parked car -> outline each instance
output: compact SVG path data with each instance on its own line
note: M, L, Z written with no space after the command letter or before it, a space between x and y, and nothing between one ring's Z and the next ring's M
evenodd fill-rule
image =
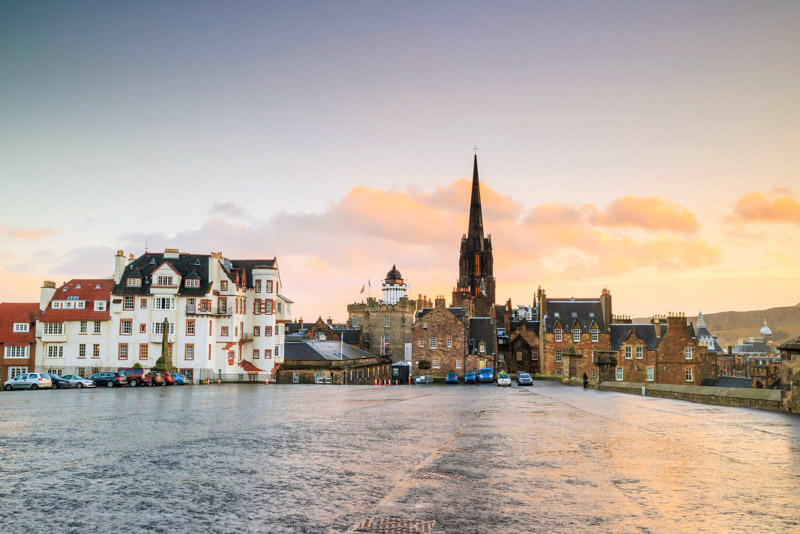
M154 373L147 369L138 367L133 367L131 368L123 368L119 369L119 372L125 375L129 386L136 387L140 385L145 386L161 385L161 381L154 381L155 377Z
M485 367L480 369L478 373L478 381L481 383L490 383L494 381L494 373L493 368L489 367Z
M445 379L445 383L448 384L457 384L459 383L459 379L457 373L453 372L448 372Z
M165 385L176 385L176 379L169 373L163 372L159 372L159 373L163 378L165 381Z
M4 383L4 388L6 391L10 391L14 389L29 389L33 390L40 389L49 389L53 387L52 381L49 375L45 373L24 373L12 379L8 380Z
M69 382L71 387L78 388L85 388L83 387L91 388L96 387L95 383L91 380L82 377L78 375L67 375L63 378Z
M65 379L56 374L52 373L44 373L42 374L50 377L53 385L52 386L53 389L62 389L62 388L66 389L72 387L68 380Z
M473 371L469 371L471 372L467 372L464 376L464 383L477 383L477 373Z
M88 377L98 386L104 386L109 388L127 386L127 380L124 374L111 372L102 372L100 373L96 373Z
M417 376L414 380L415 384L428 384L433 383L433 376L429 375L423 375L419 376Z
M175 379L176 385L183 385L190 384L191 382L188 378L180 373L170 373L171 376Z
M530 374L525 372L517 373L517 382L518 386L533 386L533 380Z
M506 372L502 371L498 373L497 380L497 384L498 386L507 387L511 385L511 378Z

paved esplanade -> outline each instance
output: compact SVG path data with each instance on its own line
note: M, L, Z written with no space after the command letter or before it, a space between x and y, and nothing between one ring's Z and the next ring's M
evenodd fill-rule
M346 532L369 517L437 520L433 532L800 532L800 418L782 414L578 389L539 381L530 389L483 386L211 386L0 393L0 532L37 532L51 525L53 532Z

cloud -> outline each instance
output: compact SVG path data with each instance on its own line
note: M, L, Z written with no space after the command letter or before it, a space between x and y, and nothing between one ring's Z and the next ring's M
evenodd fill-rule
M413 197L430 207L458 214L465 214L469 206L472 188L471 180L459 179L447 186L436 186L433 192L416 191L412 193ZM518 217L523 210L522 206L510 196L501 193L481 182L480 187L481 204L484 217L496 220L513 219Z
M226 202L215 201L209 210L209 214L213 215L220 215L230 219L252 220L253 218L243 207L233 202L228 201Z
M789 195L782 195L770 201L764 194L756 192L745 195L738 200L734 208L734 212L735 216L742 220L758 222L778 222L800 224L800 201Z
M0 237L8 237L13 239L26 240L42 239L56 233L56 230L52 229L41 229L19 228L11 228L0 225Z
M686 234L692 234L698 231L699 225L695 215L689 210L673 202L656 197L642 197L626 196L613 201L603 210L598 211L592 215L592 222L606 226L631 226L649 230L663 230Z

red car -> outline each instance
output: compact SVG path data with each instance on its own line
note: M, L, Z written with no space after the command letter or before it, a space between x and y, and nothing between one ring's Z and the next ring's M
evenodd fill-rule
M128 385L134 387L140 385L144 386L163 385L164 381L161 379L154 373L146 369L134 367L134 368L120 368L118 372L124 374L128 381Z
M177 384L175 378L168 373L151 371L152 374L157 375L162 378L162 379L165 382L161 385L173 385Z

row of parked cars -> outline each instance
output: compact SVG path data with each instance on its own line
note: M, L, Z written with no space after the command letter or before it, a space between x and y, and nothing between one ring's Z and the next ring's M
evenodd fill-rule
M180 373L169 373L150 370L142 368L121 369L117 372L104 372L96 373L86 378L76 375L67 375L62 377L54 373L24 373L6 381L3 388L7 391L11 391L15 389L47 389L108 387L108 388L128 386L132 387L143 386L161 386L190 384L190 380Z
M505 371L501 371L495 375L494 369L490 367L482 368L478 371L470 371L464 374L463 382L466 384L483 383L492 383L496 381L498 386L510 386L512 382L510 376ZM520 386L533 386L533 379L529 373L521 372L517 374L517 384ZM460 381L459 375L455 372L448 372L445 378L445 384L458 384ZM417 383L428 383L433 380L425 380L429 377L417 377Z

